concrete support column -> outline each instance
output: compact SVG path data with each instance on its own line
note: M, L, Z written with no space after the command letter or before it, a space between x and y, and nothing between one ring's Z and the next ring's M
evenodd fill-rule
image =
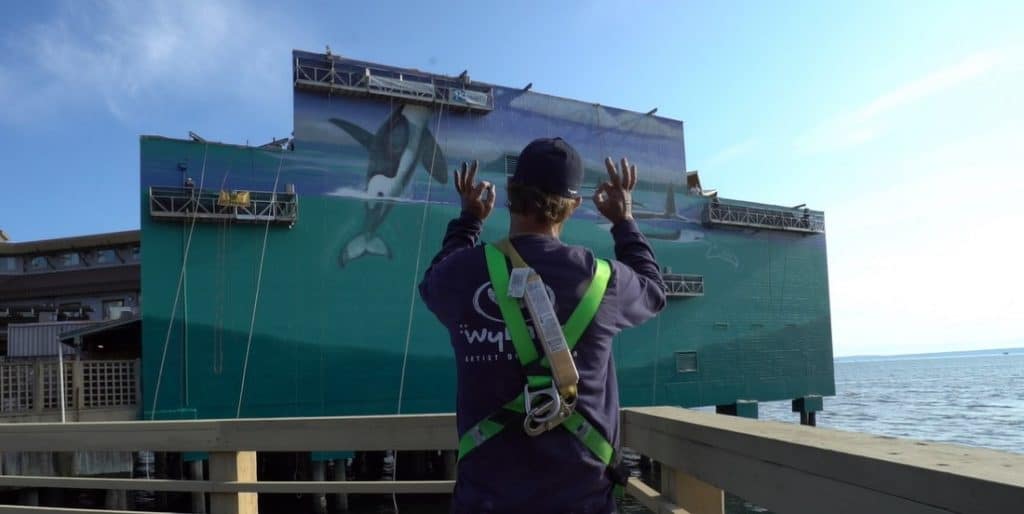
M722 405L716 405L716 413L754 419L758 419L758 402L755 400L745 400L739 399L734 404Z
M332 480L342 482L346 481L347 476L346 465L346 459L335 459L333 462L334 475ZM334 508L338 512L344 512L348 511L348 494L340 493L332 495Z
M823 410L823 398L819 395L810 395L792 400L792 411L800 413L800 421L802 425L811 426L816 426L816 412Z
M26 488L20 490L18 493L18 505L27 506L39 506L39 490L35 488Z
M201 481L205 480L204 465L204 461L198 459L187 462L189 473L189 478L192 480ZM191 504L192 502L191 512L195 514L206 514L206 504L205 493L201 492L193 492L191 495Z
M445 480L455 480L457 475L457 458L458 454L457 451L452 450L448 450L443 452L444 473L443 476Z
M326 462L323 460L311 460L311 469L312 481L321 482L325 481L326 475ZM315 514L327 514L327 496L323 493L317 493L313 495L313 509Z
M107 490L105 493L105 509L110 510L119 510L123 511L127 509L127 491L123 490Z

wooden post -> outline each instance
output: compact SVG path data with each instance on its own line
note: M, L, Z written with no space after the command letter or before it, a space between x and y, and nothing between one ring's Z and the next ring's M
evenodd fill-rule
M142 398L141 359L135 359L134 364L134 374L135 396L136 406L137 404L141 410L143 403ZM155 411L158 407L154 404L151 408Z
M214 452L209 454L209 468L210 480L216 482L228 481L247 482L257 482L257 463L255 450L241 452ZM258 499L256 493L210 493L210 514L258 514Z
M84 377L82 361L76 358L72 363L72 376L73 406L79 414L85 408L84 397Z
M33 401L33 410L37 413L41 413L44 408L44 363L38 359L34 364L34 372Z
M680 472L662 464L661 469L661 492L675 505L684 509L691 514L724 514L724 491L694 477Z

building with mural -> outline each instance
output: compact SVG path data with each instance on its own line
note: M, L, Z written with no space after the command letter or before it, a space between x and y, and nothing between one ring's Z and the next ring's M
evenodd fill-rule
M144 135L141 140L141 236L143 249L143 415L148 419L382 414L453 411L456 373L446 331L421 303L415 287L440 244L447 222L459 213L458 199L448 177L461 161L479 160L482 178L498 184L498 208L485 225L484 240L497 240L507 231L508 212L503 207L504 183L525 143L539 136L562 136L586 158L585 198L602 179L604 156L627 156L641 171L634 202L639 225L652 242L669 286L669 304L656 321L623 333L616 342L615 353L623 405L715 406L742 413L757 401L796 400L808 410L834 391L824 220L822 212L729 199L702 188L696 173L687 173L683 125L681 121L510 87L357 61L328 54L294 52L294 137L260 148ZM609 227L588 200L566 225L564 240L593 248L599 257L614 257ZM491 290L480 290L475 300L482 315L499 316ZM494 355L515 358L508 340L480 337L479 344L494 345Z

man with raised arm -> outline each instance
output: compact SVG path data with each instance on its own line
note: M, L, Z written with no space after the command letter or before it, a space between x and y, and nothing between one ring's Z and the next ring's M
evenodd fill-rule
M652 249L636 225L631 214L631 193L637 182L637 169L624 158L618 166L608 157L605 162L609 179L597 186L593 199L597 210L611 222L616 260L603 261L585 247L566 245L559 239L566 221L582 203L583 162L576 150L561 138L534 140L523 150L508 186L509 238L492 245L479 245L480 229L496 203L494 184L476 181L478 163L464 164L455 173L455 186L461 198L462 214L449 223L442 245L419 286L422 299L450 333L458 374L456 411L459 437L459 463L452 510L456 513L554 513L605 514L615 512L614 489L626 480L619 468L619 396L611 340L620 331L651 319L665 306L665 287ZM545 287L548 299L529 295L530 284Z

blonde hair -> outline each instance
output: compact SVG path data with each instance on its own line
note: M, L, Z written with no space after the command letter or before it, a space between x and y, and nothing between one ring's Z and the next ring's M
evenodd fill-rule
M557 224L562 223L571 216L576 204L576 200L571 198L565 198L559 195L548 194L532 186L510 183L508 187L508 207L511 213L532 217L535 221L540 223Z

